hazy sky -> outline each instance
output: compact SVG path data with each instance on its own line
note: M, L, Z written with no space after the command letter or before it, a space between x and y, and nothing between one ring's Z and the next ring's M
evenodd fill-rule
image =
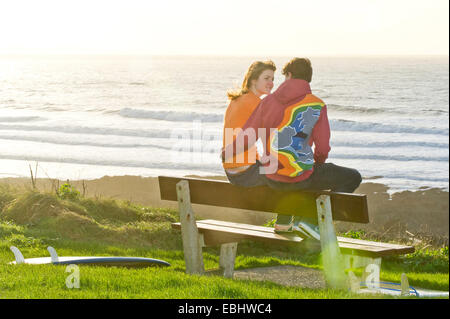
M438 54L449 55L449 0L262 0L255 1L235 0L191 0L187 1L161 0L154 1L146 0L6 0L0 3L0 54L23 53L124 54L207 54L230 55L345 55Z

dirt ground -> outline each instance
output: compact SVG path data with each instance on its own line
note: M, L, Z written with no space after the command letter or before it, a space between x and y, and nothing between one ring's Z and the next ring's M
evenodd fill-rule
M309 268L293 266L276 266L272 267L265 267L240 270L236 270L234 274L234 279L241 279L261 281L268 281L287 286L295 286L305 288L318 289L322 289L326 288L325 280L322 272L319 270Z

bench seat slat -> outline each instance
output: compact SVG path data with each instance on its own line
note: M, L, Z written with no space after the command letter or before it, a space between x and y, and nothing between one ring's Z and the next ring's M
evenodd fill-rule
M263 232L273 233L273 228L269 227L255 225L239 223L223 221L210 219L206 219L208 220L197 220L197 225L198 223L205 224L218 225L226 227L236 228L248 230L252 230L256 231Z
M257 238L262 240L279 241L289 242L293 241L300 242L303 240L300 236L283 235L277 234L273 232L263 232L255 230L238 228L229 227L220 225L209 224L205 224L197 222L197 227L199 232L203 233L206 231L215 231L221 233L226 233L234 235L236 238L243 237L240 239L252 239ZM173 223L172 227L176 229L181 229L180 223Z
M410 246L380 242L370 241L345 237L338 237L338 241L342 243L347 243L368 246L382 247L384 250L391 249L399 250L401 251L406 250L410 253L414 252L414 248ZM197 223L216 225L220 225L226 227L231 227L243 229L250 229L265 232L273 233L274 229L271 227L269 227L254 225L238 223L223 221L209 219L207 220L198 220Z
M226 242L227 240L236 241L247 239L267 241L277 243L300 242L304 239L294 234L289 234L283 235L275 233L273 228L269 227L260 226L212 220L201 220L197 222L197 227L199 231L205 235L205 245L212 245ZM414 247L391 244L387 244L361 240L355 240L350 238L338 237L339 245L342 253L357 255L363 255L373 257L377 257L410 253L414 251ZM181 229L180 223L173 223L172 227L176 229Z
M414 248L411 246L396 244L381 242L369 241L360 239L356 239L345 237L339 237L340 236L337 237L339 241L348 243L366 245L370 245L377 246L385 248L389 248L399 250L405 250L409 251L406 253L410 253L414 252Z

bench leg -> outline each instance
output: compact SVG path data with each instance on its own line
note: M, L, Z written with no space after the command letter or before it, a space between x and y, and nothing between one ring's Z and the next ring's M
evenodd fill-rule
M348 284L344 269L344 266L338 242L333 224L330 197L327 195L321 195L316 199L320 237L323 265L325 277L327 284L330 288L341 289L346 289Z
M189 185L187 181L183 180L176 185L179 208L181 229L186 269L186 273L191 274L204 274L204 266L202 252L202 248L204 245L203 235L199 233L196 225L195 216L191 206L190 199Z
M235 260L237 248L237 243L228 243L226 244L221 244L220 255L219 263L220 269L224 271L223 272L224 277L229 278L233 278Z

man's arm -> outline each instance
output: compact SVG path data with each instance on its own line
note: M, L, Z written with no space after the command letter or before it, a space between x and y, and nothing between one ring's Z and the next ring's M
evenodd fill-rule
M315 163L320 164L324 163L328 157L328 154L331 149L329 144L330 136L330 129L329 122L327 114L327 109L326 104L322 109L318 120L315 125L313 129L311 138L310 143L314 143L315 147L314 152L314 159Z

